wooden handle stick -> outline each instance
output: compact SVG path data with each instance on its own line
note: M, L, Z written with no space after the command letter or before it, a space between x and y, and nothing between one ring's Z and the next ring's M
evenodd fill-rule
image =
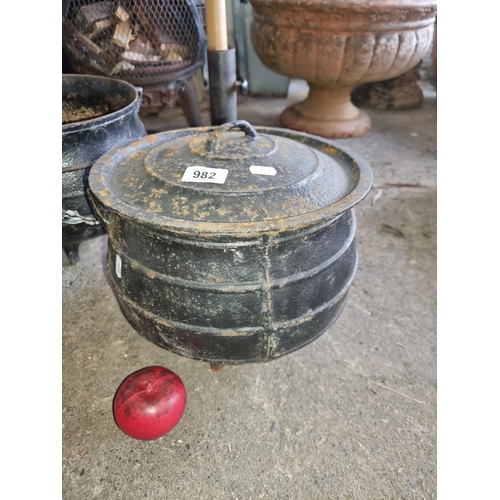
M228 50L227 35L226 6L225 0L206 0L205 10L206 18L207 36L208 50Z

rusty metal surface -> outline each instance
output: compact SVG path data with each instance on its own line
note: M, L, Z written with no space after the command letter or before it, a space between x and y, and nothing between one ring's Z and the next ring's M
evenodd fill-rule
M343 308L357 267L357 254L355 246L355 221L350 211L335 223L312 234L280 240L256 240L244 245L218 244L209 245L187 240L158 239L154 234L129 225L116 223L111 225L107 261L108 274L122 312L138 333L161 347L182 355L215 363L263 362L275 359L301 348L315 339L336 320Z
M320 138L283 129L256 127L259 137L254 142L236 131L224 134L217 152L206 152L203 147L214 127L201 127L168 132L149 136L103 156L92 169L90 181L91 192L102 208L161 232L185 236L196 234L196 238L240 237L246 239L270 232L291 231L332 220L354 206L368 193L372 180L371 170L363 158ZM181 182L181 178L187 167L192 165L207 165L218 168L227 168L229 173L225 184L198 184ZM248 169L253 165L277 168L277 175L252 175Z
M170 86L161 85L159 86L146 87L143 92L143 97L140 111L140 115L146 116L150 114L156 114L164 108L172 108L176 106L178 97L178 91L175 86L176 85Z
M143 97L140 112L140 116L147 116L153 114L158 114L165 108L174 108L179 104L189 125L193 127L198 127L202 125L201 117L198 100L198 95L194 84L191 77L181 80L164 85L156 86L148 86L143 88Z
M125 317L141 335L160 346L179 354L217 364L268 361L297 350L315 339L334 322L342 310L357 267L357 254L355 242L356 223L352 207L366 195L372 183L371 170L365 161L316 138L284 130L250 126L247 122L237 122L216 129L186 130L150 136L114 150L94 164L90 179L90 195L96 210L108 230L107 269L114 292ZM225 165L233 176L230 184L187 183L190 187L181 195L181 178L187 164ZM263 166L277 168L276 176L262 175L259 181L246 174L256 160ZM163 184L176 190L164 192L156 185L159 165ZM321 186L323 201L317 200L317 186ZM241 128L245 133L235 132L231 128ZM190 198L182 203L182 196Z

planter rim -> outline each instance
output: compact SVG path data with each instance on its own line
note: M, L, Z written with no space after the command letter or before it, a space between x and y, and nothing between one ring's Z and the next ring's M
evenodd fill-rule
M95 83L102 82L108 82L116 86L118 90L122 89L131 92L131 98L130 102L122 107L104 115L98 117L65 124L62 124L62 132L63 136L68 134L79 133L85 130L97 127L104 127L117 120L121 119L125 116L135 113L140 106L140 95L137 88L133 85L125 81L113 78L94 75L62 74L62 80L70 82L72 80L76 82L80 81L82 82L86 81Z

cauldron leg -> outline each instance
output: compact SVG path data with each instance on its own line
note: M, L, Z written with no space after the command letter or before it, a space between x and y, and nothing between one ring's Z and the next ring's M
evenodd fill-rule
M80 261L79 254L79 244L65 244L64 246L63 244L63 249L71 265L73 265Z
M213 372L217 372L221 370L224 366L223 364L217 363L210 363L210 367Z
M202 122L198 102L198 97L195 86L191 78L185 81L184 86L179 93L179 104L182 109L190 127L198 127L202 126Z

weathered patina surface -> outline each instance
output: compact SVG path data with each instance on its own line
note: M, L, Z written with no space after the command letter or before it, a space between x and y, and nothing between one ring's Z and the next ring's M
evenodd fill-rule
M354 106L350 99L351 91L360 84L390 79L406 72L419 63L432 42L437 6L436 0L250 0L253 8L253 21L251 31L252 43L259 57L265 65L274 71L292 78L307 80L310 90L307 100L290 106L283 111L280 120L284 127L332 138L358 136L367 133L371 126L369 116Z
M103 234L104 228L95 217L88 202L86 193L90 168L99 157L114 147L146 135L145 128L138 116L140 101L137 89L130 84L109 78L84 75L62 75L62 102L63 106L62 121L62 238L63 248L72 264L78 261L78 246L85 239Z
M108 230L108 273L122 312L139 333L160 346L183 355L216 363L238 363L273 359L298 349L318 337L340 314L356 270L355 220L352 208L367 195L372 183L371 170L364 159L319 138L286 130L251 126L245 122L236 122L218 128L187 129L153 135L111 151L96 162L90 174L89 193L98 214ZM184 181L187 169L195 166L216 172L228 171L223 183Z

